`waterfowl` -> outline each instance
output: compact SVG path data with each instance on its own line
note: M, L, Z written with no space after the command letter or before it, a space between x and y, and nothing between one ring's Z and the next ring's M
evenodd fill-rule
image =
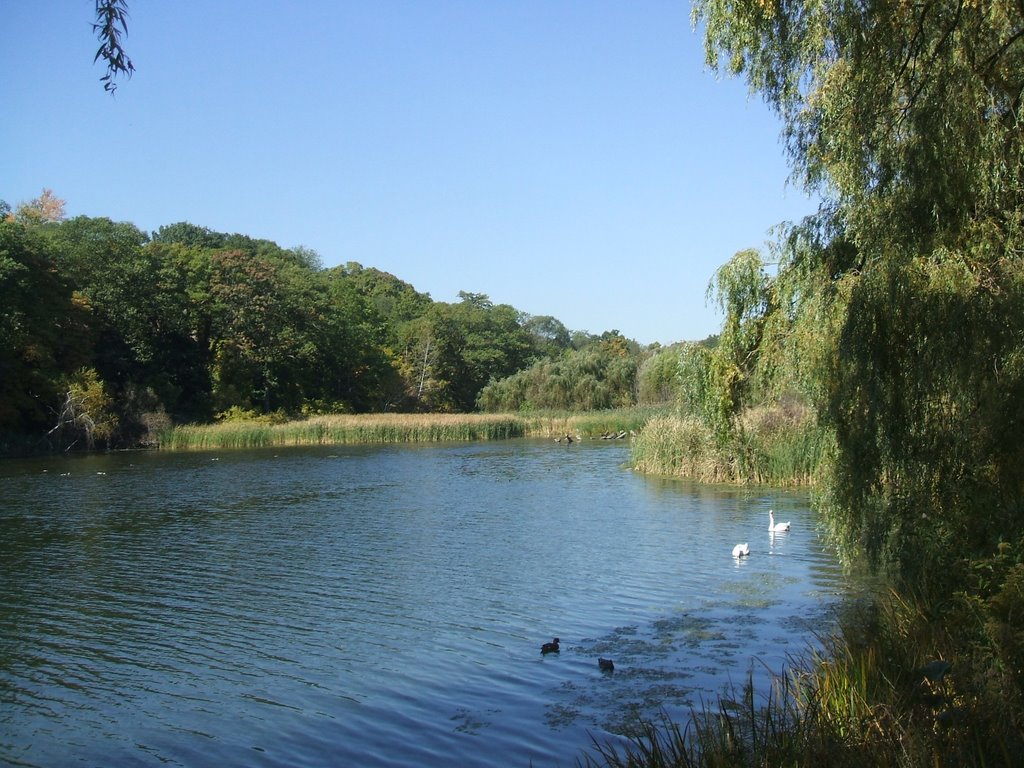
M598 665L601 671L610 672L614 671L614 665L613 660L604 658L598 658Z
M541 651L542 654L555 653L561 652L559 646L560 640L558 637L554 637L552 641L542 644Z
M770 520L769 527L769 531L774 532L781 532L790 530L791 523L789 521L782 523L775 523L774 518L773 510L769 510L769 516Z
M732 551L732 556L736 558L747 556L750 554L750 551L748 543L742 543L735 546Z

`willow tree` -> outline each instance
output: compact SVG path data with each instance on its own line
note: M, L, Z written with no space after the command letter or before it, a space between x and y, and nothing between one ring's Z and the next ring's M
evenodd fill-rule
M701 395L689 397L700 404L697 410L718 435L720 441L727 440L735 428L738 415L754 402L755 390L759 383L758 370L762 359L768 356L763 343L765 330L777 307L773 282L767 274L760 254L756 250L750 249L738 253L717 271L708 289L708 297L717 303L725 317L718 344L712 354L707 355L706 371L700 376L695 370L687 375L688 392L696 392L693 382L700 381ZM690 362L703 356L688 356Z
M829 487L832 517L849 541L860 542L876 563L890 562L920 570L950 555L988 552L1000 538L1024 534L1024 442L1019 439L1024 421L1024 165L1020 102L1024 96L1024 5L1017 0L695 0L694 19L705 28L706 56L712 66L742 75L782 118L784 142L797 180L826 200L819 213L784 236L778 290L790 300L794 335L821 364L813 370L820 415L835 435L836 451Z

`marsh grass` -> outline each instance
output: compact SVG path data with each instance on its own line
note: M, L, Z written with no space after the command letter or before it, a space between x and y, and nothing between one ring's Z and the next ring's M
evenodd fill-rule
M822 639L821 647L791 661L791 671L775 679L767 695L758 700L750 682L737 698L720 697L717 703L695 710L684 724L663 720L644 724L640 734L625 747L595 742L594 751L577 762L588 767L627 768L709 768L771 766L850 768L895 768L1020 765L1024 739L1014 692L1021 670L1006 670L978 640L978 631L955 604L924 602L922 595L888 592L857 606L842 621L839 633ZM975 615L986 626L991 621Z
M191 450L236 449L282 446L403 443L492 440L526 437L556 438L570 434L581 439L596 438L603 432L629 432L638 430L653 413L652 409L621 409L577 414L563 413L527 414L380 414L316 416L300 420L256 419L235 419L207 425L186 425L169 428L160 433L159 447L164 450Z
M650 420L634 441L632 460L634 468L644 473L681 476L701 482L730 482L735 475L728 457L722 456L716 444L714 434L699 420L673 415L667 415Z
M567 434L583 439L599 439L602 434L618 434L622 433L631 438L641 431L650 420L666 415L668 408L651 406L577 412L544 411L516 413L515 417L522 420L525 426L526 436L555 438Z
M706 483L760 483L784 486L804 486L813 484L824 452L825 438L808 409L787 405L745 411L729 439L722 440L701 420L675 414L651 419L633 443L633 467L644 473L679 476Z
M738 695L720 697L716 704L693 710L690 719L682 725L665 717L656 722L643 723L640 734L623 747L594 740L594 754L585 755L578 763L589 768L698 768L721 766L768 766L807 764L799 762L809 740L805 731L811 721L801 712L789 678L779 678L770 691L766 701L759 702L750 681Z
M189 425L174 427L161 436L160 447L165 450L234 449L279 446L430 442L505 439L524 435L523 423L512 417L499 415L399 414L378 414L374 415L341 415L317 416L302 420L268 423L248 420L228 421L207 425Z

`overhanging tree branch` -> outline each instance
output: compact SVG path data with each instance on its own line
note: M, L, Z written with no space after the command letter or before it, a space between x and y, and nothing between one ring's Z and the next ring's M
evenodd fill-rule
M96 21L92 26L101 44L94 58L94 63L102 59L107 63L107 73L100 79L104 84L104 90L113 93L118 88L114 78L120 75L130 78L134 71L134 66L121 44L121 36L127 33L127 0L96 0Z

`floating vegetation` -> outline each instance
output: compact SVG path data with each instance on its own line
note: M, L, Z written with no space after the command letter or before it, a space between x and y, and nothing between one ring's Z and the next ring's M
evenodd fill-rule
M491 722L482 719L475 715L471 710L464 708L460 708L450 719L459 724L454 727L456 732L471 734L476 734L485 728L490 726Z

